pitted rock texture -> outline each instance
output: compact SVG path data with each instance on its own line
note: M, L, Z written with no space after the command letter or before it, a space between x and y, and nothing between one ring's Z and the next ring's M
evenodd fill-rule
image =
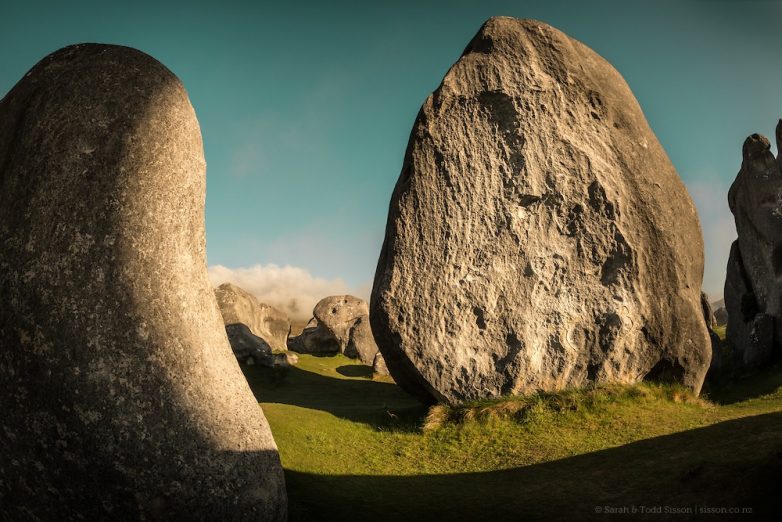
M620 74L595 52L550 26L536 21L494 17L485 24L422 107L412 131L403 167L391 199L385 240L375 276L370 315L373 333L393 378L421 400L453 402L538 390L552 390L594 382L634 382L646 377L676 379L699 393L712 351L700 307L703 247L699 222L690 197Z
M292 338L289 342L289 348L300 353L341 353L351 358L360 359L364 364L372 365L378 349L373 336L368 317L369 309L367 302L359 298L348 295L326 297L318 302L313 311L313 318L299 336Z
M8 519L81 520L285 520L287 512L283 473L269 426L231 352L206 270L204 223L205 167L200 129L184 87L172 73L153 58L130 48L92 44L67 47L41 60L0 102L0 302L0 507Z
M224 283L214 290L225 326L240 323L246 325L253 334L265 342L271 351L278 352L283 352L287 350L287 340L291 328L290 321L285 313L271 306L261 302L253 295L230 283Z
M728 318L726 336L734 348L737 366L741 369L755 369L779 356L782 333L782 175L780 169L782 155L773 156L768 138L755 134L747 138L743 146L743 159L741 168L728 193L729 207L734 216L738 239L733 243L729 257L724 294ZM776 129L777 146L782 145L782 119Z

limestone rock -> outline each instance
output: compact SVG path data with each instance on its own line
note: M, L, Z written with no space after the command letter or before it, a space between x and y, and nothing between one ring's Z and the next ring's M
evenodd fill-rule
M646 378L674 378L699 393L712 351L700 307L703 246L699 222L690 197L620 74L595 52L548 25L530 20L494 17L485 24L422 107L412 132L401 173L391 199L386 234L374 281L370 317L375 338L395 382L425 401L454 402L544 389L552 390L594 382L632 382Z
M389 372L384 360L382 353L378 352L375 357L372 363L373 371L378 374L383 375L389 375Z
M701 306L703 317L708 329L711 330L718 325L717 324L712 307L711 303L709 302L708 297L704 292L701 292Z
M713 329L718 326L712 310L712 306L708 299L708 296L703 292L701 292L701 305L704 321L707 327L708 332L712 349L711 354L711 359L707 376L714 378L721 372L722 352L722 344L720 338Z
M728 321L728 315L727 310L725 306L721 306L714 310L714 316L717 326L725 326Z
M317 303L313 311L314 316L300 335L291 339L288 345L290 349L302 353L342 353L348 357L360 359L364 364L371 365L378 350L373 337L368 317L369 308L366 301L350 295L326 297Z
M265 341L251 332L248 326L242 323L233 323L225 326L228 339L234 354L239 362L251 365L259 365L269 367L273 366L273 354L271 349Z
M351 332L357 322L368 316L369 310L367 302L354 296L346 295L327 297L318 302L313 311L314 319L328 331L336 340L339 346L339 351L344 353L349 343Z
M348 357L358 359L367 365L373 365L378 351L371 329L368 315L365 315L357 319L353 326L349 331L348 342L343 353Z
M0 496L4 518L19 519L150 520L285 520L286 496L278 452L267 422L232 355L206 271L204 223L205 167L199 126L183 85L168 69L144 53L124 47L91 44L67 47L41 60L0 102L0 432Z
M782 220L782 173L780 169L781 156L774 158L767 138L755 133L744 142L742 166L728 193L729 206L734 216L738 238L732 246L728 263L725 290L725 302L728 318L726 335L735 351L737 363L740 369L754 369L765 364L780 353L779 341L782 337L782 278ZM782 119L776 129L778 148L782 143Z
M312 318L305 327L301 334L288 339L288 349L305 354L334 354L339 353L340 349L339 342L326 327L317 322L316 318Z
M259 302L255 296L230 283L224 283L215 290L215 294L225 325L238 323L245 324L254 335L262 339L269 347L272 352L283 352L287 350L287 341L291 326L290 321L285 313L269 305Z

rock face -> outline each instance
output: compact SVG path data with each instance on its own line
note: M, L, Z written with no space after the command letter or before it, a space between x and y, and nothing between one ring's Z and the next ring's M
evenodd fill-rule
M709 302L708 297L704 292L701 292L701 306L704 319L708 329L710 330L717 326L717 324L712 307L711 303Z
M230 283L224 283L215 290L215 295L227 330L230 325L241 324L246 325L250 332L268 346L268 352L283 352L287 350L287 341L291 326L286 314L271 306L260 302L256 297L242 289ZM235 354L238 348L231 342ZM236 353L238 360L244 360ZM232 338L229 331L229 342Z
M290 349L303 353L342 353L348 357L360 359L364 364L372 365L378 350L374 340L368 318L369 308L365 300L349 295L327 297L318 302L313 311L314 317L300 335L291 339L289 343Z
M181 520L286 519L286 498L279 456L267 422L232 355L206 271L204 223L205 167L199 126L183 85L170 71L151 57L130 48L90 44L65 48L43 59L0 102L0 303L0 493L3 515L11 519L142 519Z
M239 362L252 365L273 366L273 352L267 343L262 339L252 333L247 325L240 323L233 323L225 326L228 339L234 354Z
M371 327L392 376L400 385L423 400L453 402L543 389L551 390L593 382L633 382L647 377L674 379L699 392L709 364L711 349L700 306L703 246L699 222L691 199L622 77L606 61L584 45L541 22L494 17L485 24L422 107L412 132L402 171L391 199L385 241L378 261L371 301Z
M727 310L724 305L717 308L714 312L714 316L717 326L725 326L728 321L728 315Z
M734 216L738 237L732 246L728 262L725 289L725 302L728 318L726 335L733 347L739 369L753 369L761 366L780 353L779 342L782 337L782 263L782 174L780 170L781 156L774 158L767 137L755 134L744 141L742 166L728 193L729 206ZM776 129L777 146L782 145L782 119Z
M383 375L389 375L389 372L384 360L382 353L378 352L375 356L372 364L374 372Z
M719 337L713 329L718 325L713 312L711 303L709 302L708 297L704 292L701 292L701 305L703 316L709 335L712 351L710 365L707 374L710 378L716 377L721 372L722 350L721 341Z

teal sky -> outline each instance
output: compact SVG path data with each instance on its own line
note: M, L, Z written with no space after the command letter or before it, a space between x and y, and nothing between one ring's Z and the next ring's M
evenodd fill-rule
M384 231L388 200L400 169L409 133L420 106L486 18L499 15L541 19L587 44L611 62L628 81L653 128L697 202L704 228L707 262L705 289L714 296L721 296L727 250L735 234L725 195L740 165L742 141L755 131L771 136L782 111L782 3L758 1L537 1L402 2L166 2L20 2L4 6L0 24L0 93L6 93L38 59L63 46L81 42L105 42L137 47L160 60L183 80L201 123L207 161L207 237L209 264L232 268L271 263L301 267L311 274L328 279L341 278L353 289L371 282Z

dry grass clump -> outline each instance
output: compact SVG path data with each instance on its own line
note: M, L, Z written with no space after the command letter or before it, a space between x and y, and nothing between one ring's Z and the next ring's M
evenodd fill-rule
M676 403L707 406L709 402L696 396L686 388L679 385L646 382L632 385L613 384L609 385L593 385L583 388L568 389L556 392L539 392L527 395L512 396L495 399L471 402L456 406L436 405L430 408L423 425L425 431L437 429L450 424L460 424L474 421L485 422L493 420L508 419L523 423L529 422L542 415L572 412L595 412L613 403L621 403L655 401L668 401Z

